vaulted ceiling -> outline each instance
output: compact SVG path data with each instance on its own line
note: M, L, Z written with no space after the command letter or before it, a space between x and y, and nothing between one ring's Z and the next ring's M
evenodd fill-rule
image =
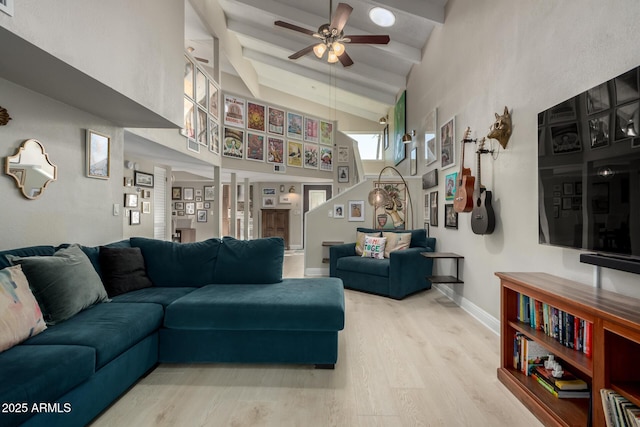
M296 60L287 59L291 54L318 42L317 38L298 32L275 26L274 22L280 20L316 32L320 26L330 22L330 0L190 0L186 10L185 46L195 47L193 56L213 61L213 49L209 33L220 39L220 63L222 72L239 76L255 97L259 98L259 86L269 87L374 121L384 115L395 102L396 96L405 88L407 76L413 65L421 62L423 48L434 27L443 23L446 0L341 0L354 8L344 29L345 35L389 34L391 41L386 45L345 44L346 50L355 63L346 69L339 63L329 64L326 59L318 59L311 53ZM377 5L392 11L396 18L395 26L385 28L372 23L368 12ZM340 1L332 1L334 11Z

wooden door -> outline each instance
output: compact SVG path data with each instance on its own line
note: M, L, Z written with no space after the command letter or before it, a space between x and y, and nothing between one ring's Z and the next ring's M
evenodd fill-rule
M288 242L289 238L289 209L264 209L262 212L262 237L282 237L284 240L286 250L289 248Z

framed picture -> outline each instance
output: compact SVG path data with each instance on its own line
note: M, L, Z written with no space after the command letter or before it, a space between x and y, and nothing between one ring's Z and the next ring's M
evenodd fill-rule
M349 181L349 167L347 166L338 166L338 182L341 183L348 183Z
M333 208L333 217L339 219L345 218L344 217L344 204L335 204Z
M394 111L394 163L396 166L406 158L406 150L405 145L402 139L406 131L406 90L402 92L402 93L396 103Z
M276 165L284 165L284 140L281 138L271 137L267 137L267 162Z
M219 116L219 93L218 89L213 82L209 81L209 113L217 120Z
M208 146L210 142L208 134L208 123L207 114L206 110L202 109L203 108L198 108L197 113L197 140L200 145Z
M172 200L182 200L182 187L172 187Z
M125 177L124 180L123 185L126 187L132 187L133 185L133 179L131 178ZM23 177L21 184L23 185L24 183L24 179Z
M86 139L86 172L88 178L109 179L110 175L110 137L91 130L87 130Z
M417 175L417 147L413 147L410 153L410 175L412 176Z
M337 162L340 163L348 163L349 161L349 148L346 146L341 146L337 147Z
M224 130L224 135L222 147L222 156L229 157L239 159L244 159L244 137L245 131L243 130L225 127Z
M575 97L570 99L562 102L549 109L549 123L555 123L573 120L577 119L576 118Z
M190 152L191 151L198 153L200 152L200 146L199 142L194 139L188 138L187 141L187 148Z
M586 98L587 114L593 114L610 108L610 100L608 86L608 81L590 89L586 93Z
M566 195L573 195L574 193L574 186L572 182L567 182L563 183L563 194Z
M136 208L138 205L138 195L129 193L124 195L124 207L131 207Z
M287 112L287 138L299 139L303 139L303 116L299 114L291 112Z
M424 207L423 216L425 223L427 223L429 219L429 213L430 215L429 208L429 195L430 194L426 193L424 195Z
M134 185L137 186L154 188L154 175L152 174L142 172L138 171L134 171Z
M430 193L430 225L433 226L438 226L438 191L434 191Z
M437 109L434 108L425 118L424 122L425 147L425 159L427 166L437 161Z
M195 109L196 111L195 103L189 98L185 95L184 99L183 122L183 126L180 131L181 134L186 137L191 139L195 139L195 124L196 120L195 115Z
M365 221L364 212L364 201L348 201L348 221L361 222Z
M204 201L214 201L215 199L215 193L214 186L204 186Z
M185 205L185 211L187 215L191 215L195 214L195 202L186 202Z
M449 174L445 176L445 200L449 201L454 199L457 189L457 178L458 172Z
M249 101L247 103L247 129L262 132L266 132L266 109L265 105L260 104Z
M638 118L640 114L640 103L635 102L616 108L615 113L615 141L619 141L630 137L634 137L640 134L640 130L639 126L640 122Z
M206 76L203 72L196 68L196 74L195 95L195 99L199 105L206 109L208 108L207 103L208 98L207 93L207 89L208 84Z
M319 121L313 118L305 117L304 120L304 142L319 143Z
M196 196L195 199L196 202L202 202L202 197L200 196Z
M211 203L209 202L204 202L204 209L210 209L211 207Z
M320 170L329 171L333 171L333 158L332 154L333 150L331 147L321 146L320 149L320 162L319 166Z
M616 104L617 105L640 98L640 93L638 85L638 79L637 68L635 68L619 76L614 79L615 93Z
M381 188L388 192L391 199L391 203L385 206L381 206L375 207L373 218L373 228L376 229L402 230L406 229L406 222L408 209L407 190L404 182L374 182L374 188Z
M282 204L291 204L292 202L292 200L290 196L288 195L280 195L279 198L279 203Z
M186 200L194 200L194 188L192 187L184 187L183 190L183 199Z
M143 198L150 198L151 196L151 191L149 190L142 190L142 192L141 193Z
M276 197L274 196L264 196L262 200L262 207L265 208L272 208L276 206Z
M562 209L565 210L570 210L572 205L572 198L570 197L563 197L562 200Z
M146 202L142 202L142 213L145 214L150 214L151 212L151 202L150 202L144 201Z
M453 117L442 126L441 126L440 130L441 152L441 168L445 169L454 165L455 163L455 117Z
M130 213L129 220L130 218L129 224L132 225L140 225L141 221L140 220L140 211L138 210L131 210Z
M234 96L225 94L224 97L224 125L237 127L241 128L245 128L245 100Z
M263 134L259 134L251 132L247 132L246 151L246 159L249 160L263 162L265 161L265 137Z
M303 167L303 144L300 142L292 141L288 141L287 162L287 166L298 167Z
M184 210L184 202L176 202L174 206L175 209L179 211L180 210Z
M333 123L330 122L320 121L320 143L326 145L333 146Z
M185 63L184 72L184 95L192 99L194 98L194 64L185 54L184 59Z
M280 135L284 135L285 115L285 111L269 106L268 109L268 132L273 134Z
M318 160L319 154L318 149L318 145L316 144L304 143L304 168L318 169Z
M276 193L276 189L274 188L263 188L262 193L264 195L275 195Z
M445 228L456 229L458 228L458 214L454 209L453 204L445 204Z
M422 189L425 190L434 187L438 185L438 171L439 170L435 169L426 173L422 176Z
M177 216L185 216L185 212L183 211L177 211Z
M207 222L207 211L205 210L198 210L197 213L197 222Z

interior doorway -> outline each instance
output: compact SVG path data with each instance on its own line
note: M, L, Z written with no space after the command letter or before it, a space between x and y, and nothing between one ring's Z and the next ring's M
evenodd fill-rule
M306 220L305 213L332 198L332 185L303 185L303 208L302 235L302 242L306 241L304 233Z
M285 249L289 249L289 209L262 209L262 237L281 237L284 239Z

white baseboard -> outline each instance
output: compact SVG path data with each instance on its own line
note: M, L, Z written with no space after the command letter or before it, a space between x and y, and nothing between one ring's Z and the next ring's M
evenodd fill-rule
M329 275L329 268L306 268L304 274L305 276L314 277L328 277Z
M497 335L499 335L500 327L500 321L470 301L460 295L456 294L452 288L442 284L433 284L433 287L449 298L464 310L481 323Z

